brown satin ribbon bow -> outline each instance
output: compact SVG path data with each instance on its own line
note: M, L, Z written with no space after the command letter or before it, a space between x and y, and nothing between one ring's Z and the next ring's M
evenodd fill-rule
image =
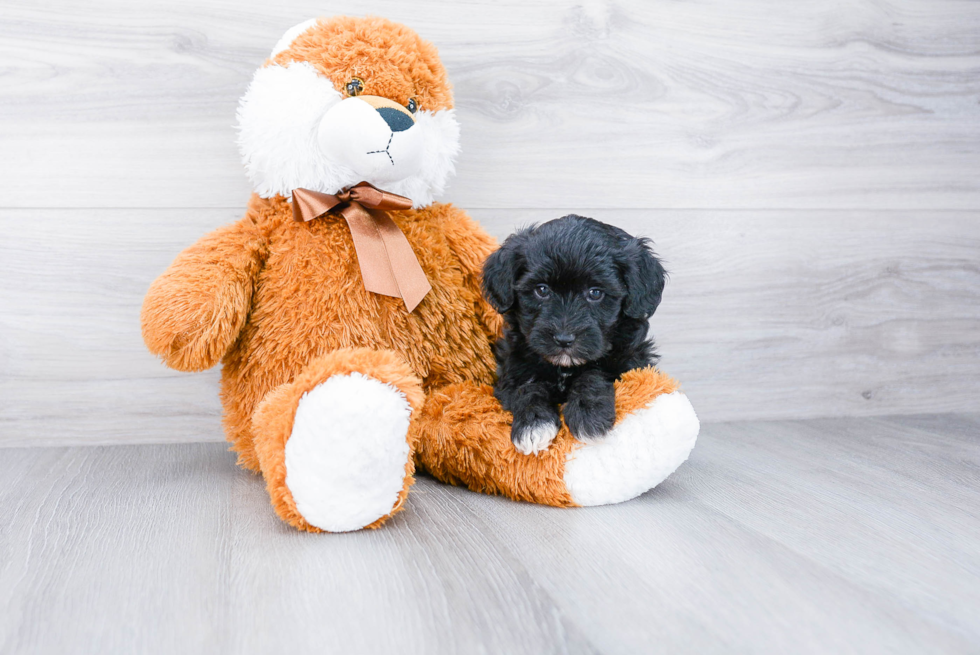
M412 201L408 198L381 190L366 182L361 182L334 195L297 187L292 193L293 218L299 222L309 222L334 210L344 217L350 229L365 288L372 292L403 299L408 312L412 312L431 289L430 285L407 238L385 211L411 209Z

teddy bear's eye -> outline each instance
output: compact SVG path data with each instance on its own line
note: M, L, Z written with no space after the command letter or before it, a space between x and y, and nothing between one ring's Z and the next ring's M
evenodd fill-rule
M349 97L355 97L361 94L364 89L364 82L360 78L354 77L346 84L346 91Z
M418 107L417 102L415 98L410 98L406 106L409 111L413 114L417 111Z

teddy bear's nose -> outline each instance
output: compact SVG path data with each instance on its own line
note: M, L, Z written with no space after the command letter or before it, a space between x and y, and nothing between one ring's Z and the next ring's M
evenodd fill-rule
M414 121L411 116L398 109L387 107L380 107L375 109L385 121L391 130L395 132L406 130L414 125Z
M385 97L370 95L355 96L357 100L365 102L376 110L393 132L398 132L406 130L414 126L415 120L411 113L405 107L394 101Z

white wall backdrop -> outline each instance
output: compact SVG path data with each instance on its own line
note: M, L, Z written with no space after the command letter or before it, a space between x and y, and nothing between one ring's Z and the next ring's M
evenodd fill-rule
M705 421L977 410L980 396L980 3L969 0L850 0L798 3L769 0L634 0L614 2L341 2L3 0L0 17L0 445L220 440L217 372L190 375L168 371L144 350L137 319L143 292L178 252L206 231L239 217L249 192L236 150L233 125L237 99L282 32L307 17L368 11L405 22L438 45L455 86L464 150L449 196L501 238L519 224L577 211L653 238L673 275L653 325L667 370L681 379Z

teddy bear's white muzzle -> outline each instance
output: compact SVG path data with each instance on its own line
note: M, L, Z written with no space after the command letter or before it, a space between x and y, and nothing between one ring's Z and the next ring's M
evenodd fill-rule
M330 160L353 169L364 180L377 185L402 180L419 172L423 145L420 131L409 116L400 121L398 116L386 116L379 110L357 97L349 97L336 104L325 113L319 124L318 137L320 148ZM406 120L412 123L406 128Z

